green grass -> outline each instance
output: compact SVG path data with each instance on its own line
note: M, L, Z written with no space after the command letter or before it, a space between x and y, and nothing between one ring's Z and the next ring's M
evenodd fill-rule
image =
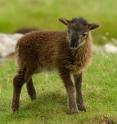
M23 89L21 96L21 100L20 111L14 114L11 111L12 87L12 79L16 72L16 67L13 60L9 59L4 61L0 66L0 124L98 124L102 122L106 117L108 120L112 120L117 124L117 84L116 86L117 78L117 55L104 55L95 54L93 57L92 65L85 70L83 84L83 93L87 109L87 113L81 112L74 115L67 115L67 98L65 90L61 80L56 73L51 72L48 74L42 73L33 77L33 78L37 93L37 100L32 103L28 96L24 85ZM117 38L116 30L117 24L116 22L117 18L117 1L115 0L0 0L0 32L6 32L10 33L21 27L37 27L41 29L59 30L63 30L66 28L56 20L61 17L70 18L80 16L84 17L91 22L97 22L101 27L93 32L94 42L100 44L111 41L112 38Z
M33 102L32 103L27 94L25 86L24 85L23 90L21 96L21 103L19 112L12 114L10 106L11 106L12 90L12 79L15 74L16 70L15 63L14 65L14 60L9 59L4 61L0 66L0 124L101 124L101 122L105 117L112 120L117 124L117 71L116 66L117 68L117 55L103 55L95 54L94 56L93 54L92 64L85 70L83 82L83 93L87 109L87 113L81 112L77 113L79 114L72 115L68 115L67 112L67 98L65 90L61 80L60 79L57 75L56 73L51 72L48 74L42 73L33 77L35 88L36 86L37 96L37 100Z
M117 24L116 22L117 18L117 14L116 13L117 9L116 4L117 6L117 1L115 0L11 0L0 0L0 31L3 32L12 32L14 31L20 27L27 27L25 26L32 27L38 27L41 29L55 29L53 30L60 29L58 30L65 29L65 27L61 24L59 23L57 19L61 17L70 18L79 16L83 16L91 22L96 22L100 24L100 28L96 31L94 31L95 42L97 43L101 43L101 44L106 42L111 41L111 38L117 38L116 31ZM102 37L105 36L108 38L105 41ZM106 31L110 35L106 36Z

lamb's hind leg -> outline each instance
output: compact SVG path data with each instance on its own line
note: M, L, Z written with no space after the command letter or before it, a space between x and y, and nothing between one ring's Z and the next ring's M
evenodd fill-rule
M22 87L25 82L27 83L27 89L29 94L32 99L34 99L36 97L36 93L31 79L32 79L32 75L34 71L33 69L29 68L25 69L22 70L21 68L20 70L16 76L14 77L13 84L13 96L12 105L12 109L13 111L17 111L19 107L19 102L21 90Z
M29 96L30 96L31 100L37 99L36 98L36 93L33 83L32 79L32 75L33 75L35 70L35 66L29 66L27 69L24 77L26 82L27 91Z
M77 105L76 102L75 92L75 88L70 77L70 75L69 71L68 71L64 69L60 70L60 75L63 81L68 95L68 99L69 105L70 114L75 113L79 112L78 111Z
M19 106L19 102L21 90L22 87L25 82L24 78L25 70L24 69L20 69L18 72L18 74L14 77L13 82L13 94L12 105L12 109L14 112L18 110Z
M82 86L82 73L81 73L77 75L74 75L75 82L76 92L76 102L77 100L78 109L81 111L86 111L86 109L84 105L82 93L82 88L81 90Z
M32 78L30 78L26 83L27 91L31 99L32 100L36 99L36 93L33 83Z

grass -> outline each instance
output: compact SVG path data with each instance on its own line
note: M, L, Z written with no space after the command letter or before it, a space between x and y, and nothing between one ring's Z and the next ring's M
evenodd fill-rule
M115 55L108 55L94 54L91 66L86 69L84 74L83 87L83 91L85 102L87 108L87 112L86 113L82 112L77 113L79 114L72 115L68 115L67 112L67 108L66 93L63 85L62 82L56 73L51 72L47 74L43 73L34 76L33 78L37 93L37 100L33 102L32 103L27 94L25 86L24 85L23 90L21 96L21 101L20 110L18 113L12 114L10 106L11 106L12 88L12 79L16 71L16 67L14 65L14 60L9 59L4 61L0 66L0 76L3 78L0 78L0 123L3 124L58 124L103 124L100 122L107 120L113 120L113 124L117 122L117 90L116 86L117 78L116 79L117 71L117 56Z
M117 16L116 12L117 10L117 6L116 8L117 1L115 0L86 0L38 0L0 0L0 31L3 32L13 32L20 27L38 27L41 29L59 29L57 30L65 29L65 27L56 20L61 17L70 18L79 16L83 16L91 22L96 22L100 24L100 29L94 32L95 42L101 44L111 40L113 38L117 38L116 32L117 22L116 24ZM106 40L102 37L106 36L107 38ZM107 37L106 33L107 34L109 35Z
M116 79L117 71L117 55L108 55L94 54L92 64L90 67L85 70L83 84L83 91L85 102L87 109L87 113L81 112L74 115L67 115L67 99L65 90L61 80L56 73L51 72L47 74L43 73L34 76L33 78L37 93L37 100L32 103L28 96L24 85L23 90L21 95L21 99L20 112L13 114L11 111L12 87L12 79L16 72L16 67L14 63L14 60L10 59L6 60L2 63L0 63L0 124L101 124L112 119L115 124L117 123L117 90L116 86L117 78ZM84 17L91 22L95 22L100 24L100 29L93 31L94 42L98 44L102 44L107 42L112 41L113 38L117 38L116 32L117 22L116 24L117 16L116 12L117 10L117 0L11 0L0 0L0 32L4 32L11 33L17 29L21 27L37 27L41 29L59 30L63 30L66 28L56 20L61 17L70 18L80 16Z

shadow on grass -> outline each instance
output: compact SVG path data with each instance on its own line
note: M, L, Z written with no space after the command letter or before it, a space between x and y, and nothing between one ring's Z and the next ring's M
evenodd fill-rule
M67 103L66 96L63 95L55 91L56 92L51 92L43 93L38 96L37 95L37 99L28 104L27 102L27 105L22 107L21 109L26 111L26 110L30 111L30 110L34 111L38 111L39 110L44 112L45 109L45 112L48 112L49 109L53 110L59 108L57 107L62 107L62 108L66 107Z
M110 117L103 118L103 113L93 113L88 112L84 113L85 112L79 112L79 113L72 116L68 115L67 112L67 100L66 95L62 95L59 91L54 91L56 92L45 92L40 94L34 102L33 100L33 102L26 98L25 100L21 100L21 103L19 111L15 113L11 113L7 112L5 116L4 120L9 122L9 124L12 123L31 123L29 124L36 123L40 123L44 124L49 122L50 123L54 123L56 122L58 124L62 122L66 123L70 122L68 123L76 124L78 121L79 123L80 124L84 124L82 123L86 122L86 124L104 124L102 123L107 124L105 122L112 122L108 124L115 124L111 119L110 121Z
M13 121L12 120L16 121L20 119L31 119L31 118L35 120L36 119L38 118L40 120L47 120L51 118L63 115L67 113L67 99L65 95L61 95L60 93L56 92L50 92L46 93L43 93L38 96L36 100L32 101L31 101L28 99L22 101L21 99L21 104L18 112L14 113L12 113L9 115L7 115L7 119L9 119L9 121Z

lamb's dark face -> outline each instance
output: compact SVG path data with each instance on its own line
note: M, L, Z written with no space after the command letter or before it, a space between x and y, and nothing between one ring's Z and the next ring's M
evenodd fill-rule
M85 38L86 39L88 37L89 31L94 29L98 27L98 25L96 24L89 24L85 19L81 18L73 18L72 20L60 19L59 20L66 25L67 25L68 29L68 37L69 45L71 49L76 49L78 48L86 42Z
M76 19L71 20L71 23L68 27L68 39L70 48L75 49L76 49L85 42L85 40L88 36L88 30L89 32L88 25L88 24L84 19L80 18L79 19L75 18Z

